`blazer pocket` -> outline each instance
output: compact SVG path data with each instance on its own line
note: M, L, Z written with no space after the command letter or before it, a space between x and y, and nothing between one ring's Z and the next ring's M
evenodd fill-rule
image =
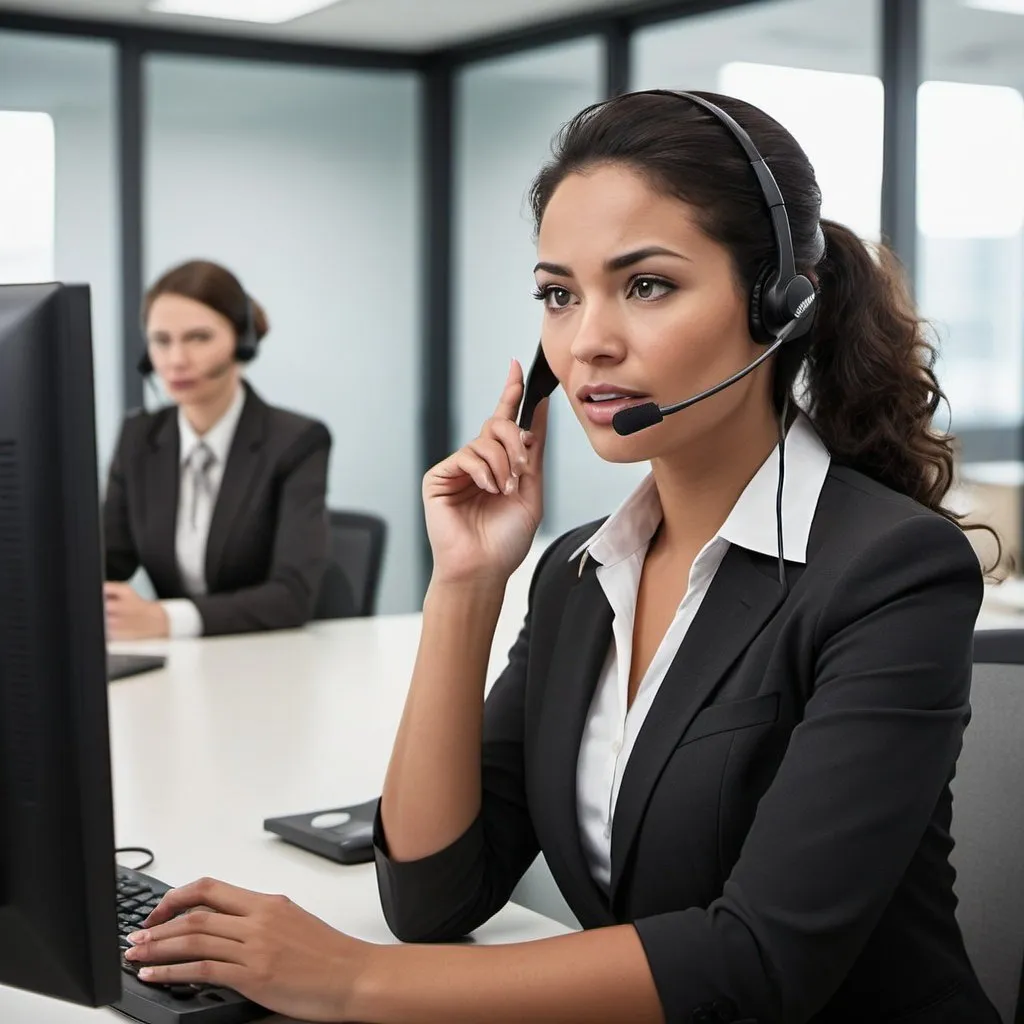
M779 693L770 693L753 698L710 705L700 712L692 722L676 747L681 747L693 741L723 732L728 732L774 722L778 719L779 703Z

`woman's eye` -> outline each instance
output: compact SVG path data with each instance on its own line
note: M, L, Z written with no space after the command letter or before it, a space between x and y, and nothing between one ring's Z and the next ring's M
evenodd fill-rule
M660 298L672 291L674 287L665 282L651 277L639 277L633 283L630 290L632 295L643 300L651 300Z
M564 288L556 286L551 286L543 290L544 304L550 309L562 309L567 307L572 304L573 297L571 292Z

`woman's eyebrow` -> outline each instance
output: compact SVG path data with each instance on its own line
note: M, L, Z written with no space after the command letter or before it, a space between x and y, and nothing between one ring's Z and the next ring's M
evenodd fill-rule
M685 255L661 246L649 246L610 258L605 263L605 269L609 272L614 272L622 270L653 256L667 256L683 260L690 261L689 257ZM544 261L535 264L534 272L542 270L556 276L571 278L575 276L569 266Z

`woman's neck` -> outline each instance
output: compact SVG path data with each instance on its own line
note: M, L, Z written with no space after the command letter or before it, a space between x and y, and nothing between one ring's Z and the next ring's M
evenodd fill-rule
M651 464L663 512L663 520L657 536L657 546L665 554L675 551L690 557L718 532L741 494L778 442L778 425L773 412L769 408L765 414L738 417L731 423L716 429L713 444L693 444L693 450L677 457L657 459Z
M241 386L240 382L236 380L224 393L203 403L192 404L181 407L189 424L198 436L202 437L226 414L236 397Z

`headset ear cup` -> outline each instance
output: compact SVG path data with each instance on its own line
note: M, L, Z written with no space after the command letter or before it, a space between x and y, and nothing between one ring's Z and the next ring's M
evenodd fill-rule
M252 361L255 357L257 353L256 346L252 339L248 339L244 338L240 338L236 350L236 360L241 363L247 363Z
M137 364L137 372L144 377L147 377L154 372L154 368L150 358L148 352L144 352Z
M774 266L770 263L765 263L758 274L751 292L749 308L749 331L754 341L763 344L770 344L774 339L766 324L764 305L766 292L775 270Z
M257 356L259 341L256 334L255 319L255 311L251 297L246 294L246 319L244 328L237 338L235 359L239 362L246 363L251 361Z

